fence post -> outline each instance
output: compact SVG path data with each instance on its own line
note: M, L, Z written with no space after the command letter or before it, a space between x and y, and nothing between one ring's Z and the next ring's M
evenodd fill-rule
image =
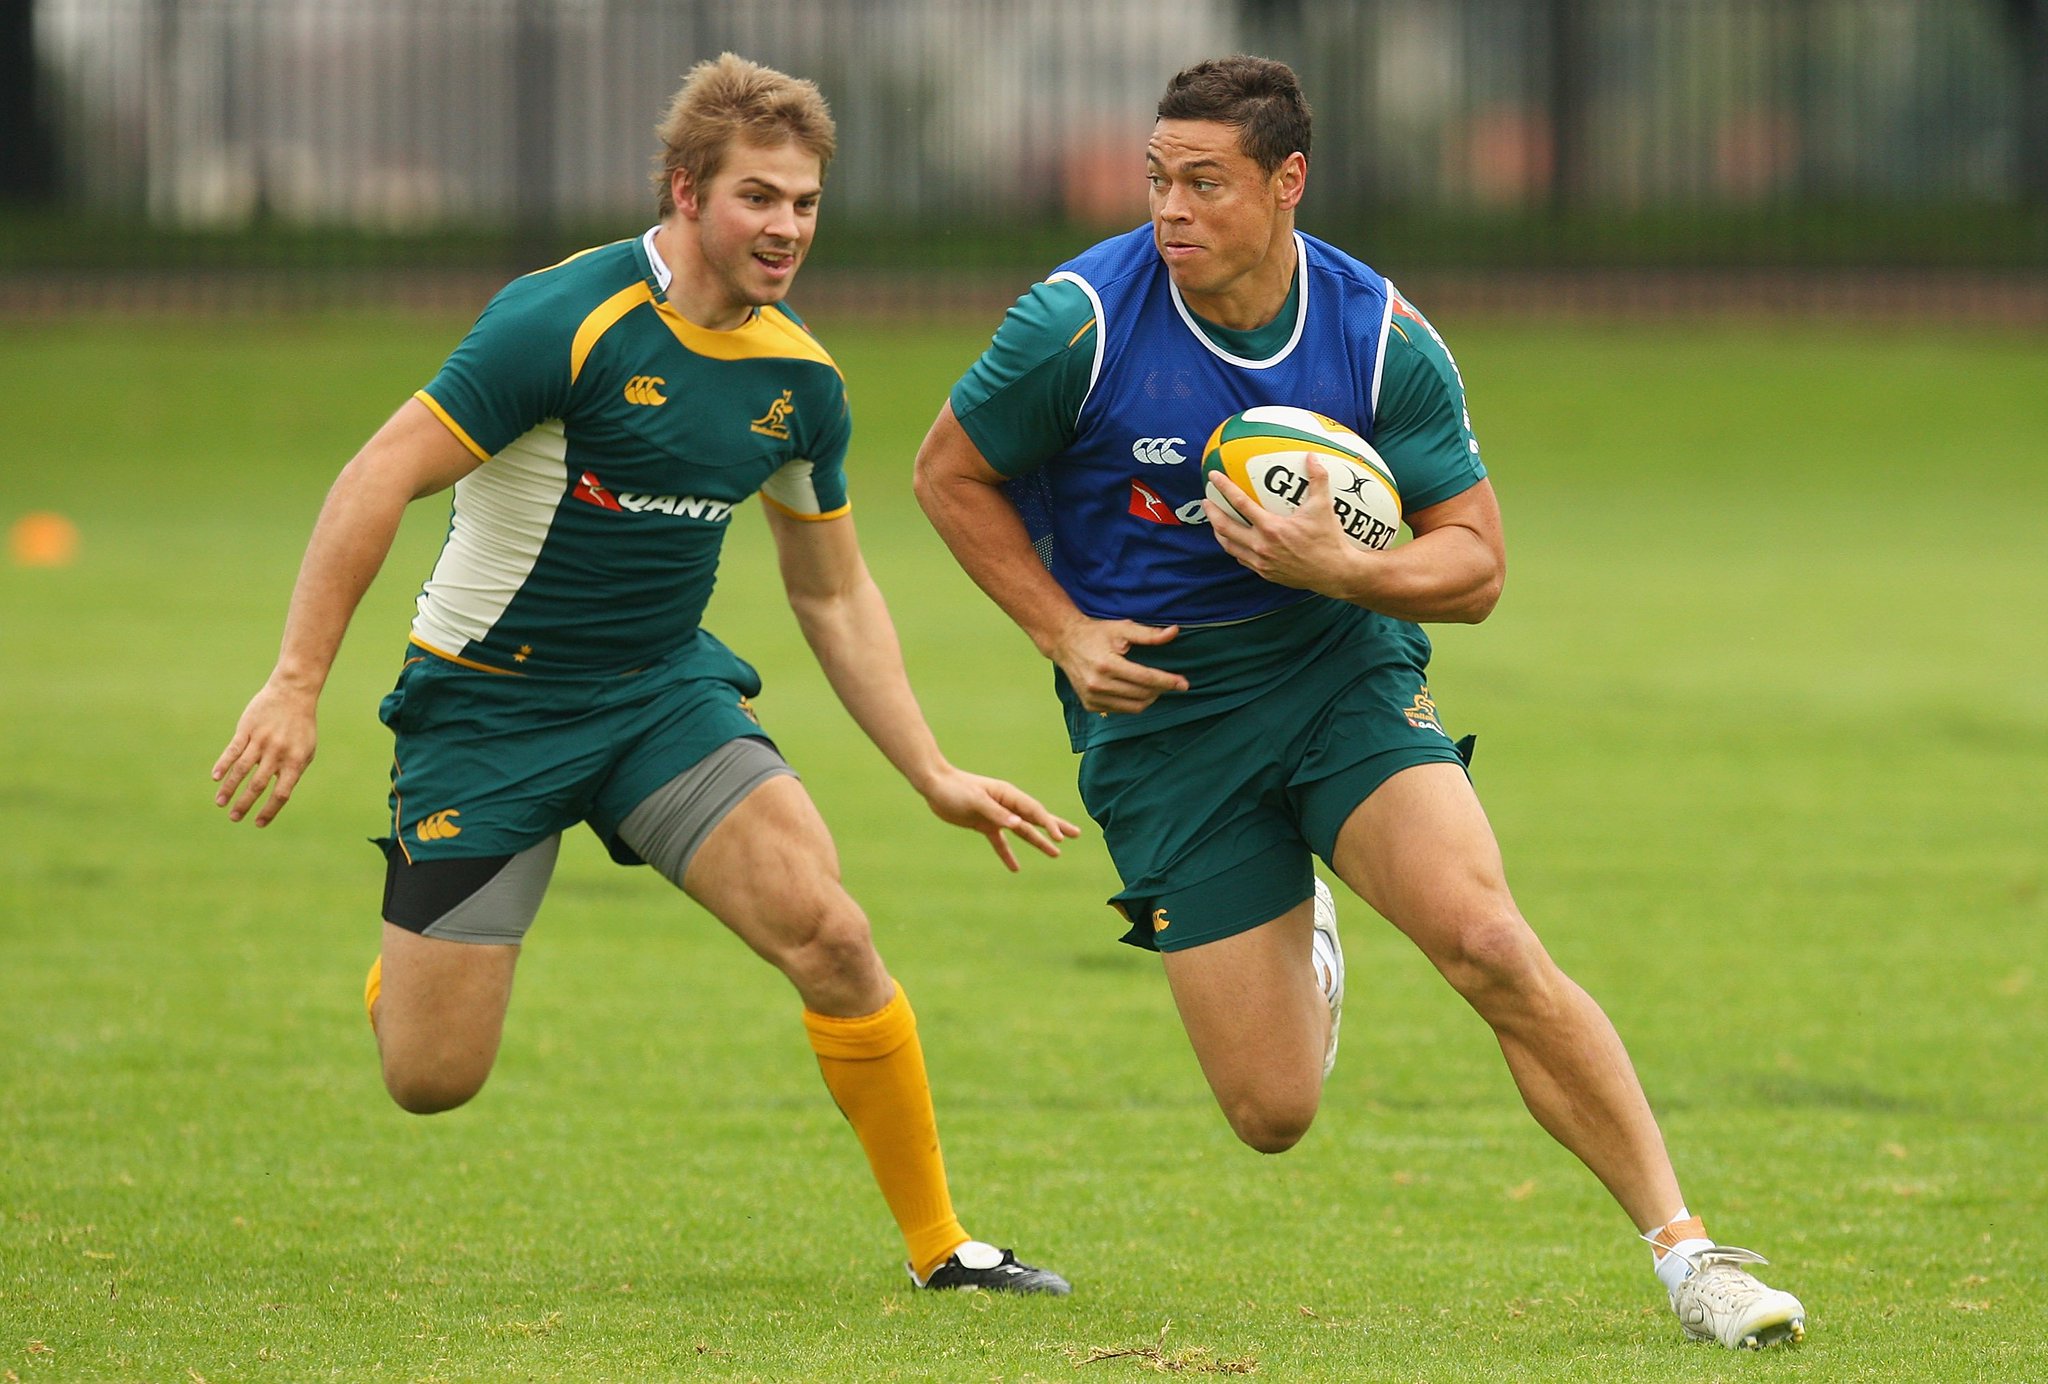
M0 0L0 201L23 203L48 199L55 191L54 164L39 99L38 63L34 43L33 0Z
M2023 199L2036 206L2048 206L2048 3L2043 0L2006 0L2006 11L2019 68L2019 109L2017 125L2018 182Z
M512 146L514 195L512 252L515 262L513 272L524 274L556 260L555 134L557 122L556 57L557 39L553 0L517 0L512 58L513 114Z
M1590 189L1590 153L1586 136L1590 115L1587 102L1592 89L1591 72L1594 48L1586 0L1550 0L1550 121L1553 145L1549 198L1553 214L1582 206Z

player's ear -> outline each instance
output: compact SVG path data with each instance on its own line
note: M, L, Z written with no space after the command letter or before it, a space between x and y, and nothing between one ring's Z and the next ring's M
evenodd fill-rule
M677 209L690 219L695 219L699 210L694 182L686 169L677 168L670 171L670 191L671 199Z
M1295 151L1286 157L1273 175L1273 185L1277 203L1281 210L1292 211L1297 207L1305 191L1307 163L1305 154Z

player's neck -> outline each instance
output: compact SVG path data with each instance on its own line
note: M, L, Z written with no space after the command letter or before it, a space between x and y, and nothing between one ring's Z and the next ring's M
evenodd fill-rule
M671 216L662 222L653 239L652 247L670 276L664 293L669 306L692 325L714 331L733 330L745 325L757 311L753 304L735 301L706 264L697 240Z
M1243 332L1256 330L1274 321L1284 308L1292 290L1298 257L1297 246L1291 225L1283 226L1268 254L1248 270L1215 293L1198 294L1181 289L1181 296L1189 311L1205 321L1229 330Z

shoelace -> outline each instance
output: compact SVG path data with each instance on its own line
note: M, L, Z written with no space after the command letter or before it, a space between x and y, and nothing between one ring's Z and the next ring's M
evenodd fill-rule
M1716 1244L1688 1255L1658 1241L1655 1231L1639 1234L1639 1238L1668 1254L1674 1254L1696 1273L1708 1267L1719 1264L1735 1267L1752 1264L1767 1265L1769 1260L1757 1252L1736 1246Z

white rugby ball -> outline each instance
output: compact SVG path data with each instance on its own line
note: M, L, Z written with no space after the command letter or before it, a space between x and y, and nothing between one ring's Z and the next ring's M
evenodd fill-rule
M1329 479L1333 507L1347 537L1359 547L1381 551L1392 544L1403 517L1397 482L1379 454L1358 433L1319 413L1290 406L1264 405L1233 414L1216 427L1205 444L1202 464L1206 494L1234 519L1248 523L1215 486L1212 473L1224 473L1268 512L1286 513L1298 508L1310 482L1305 463L1312 458L1321 463Z

